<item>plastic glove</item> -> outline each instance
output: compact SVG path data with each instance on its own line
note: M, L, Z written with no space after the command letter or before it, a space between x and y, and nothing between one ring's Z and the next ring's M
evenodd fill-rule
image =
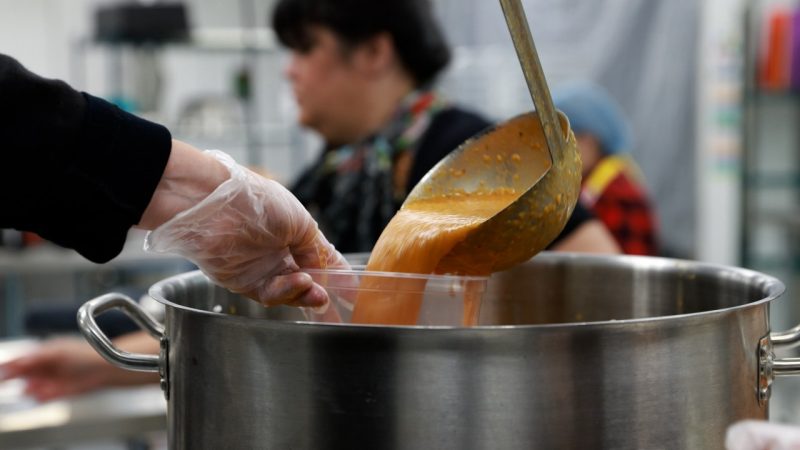
M728 428L725 443L727 450L800 450L800 427L770 423L763 421L747 420L738 422Z
M342 255L326 240L308 212L292 194L277 182L264 178L237 164L227 154L217 151L207 151L228 168L231 176L208 196L193 207L178 214L148 234L145 240L145 250L178 254L193 262L214 282L236 293L245 295L266 305L289 304L294 306L327 307L328 297L323 288L314 283L310 275L298 271L302 268L344 268L349 267Z

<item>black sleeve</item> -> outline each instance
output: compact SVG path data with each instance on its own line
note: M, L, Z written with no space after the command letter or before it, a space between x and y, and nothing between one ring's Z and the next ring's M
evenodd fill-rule
M0 212L0 227L36 232L44 238L64 247L73 248L88 259L97 262L107 262L121 251L129 228L138 223L153 194L166 166L171 147L171 136L166 128L131 115L100 99L74 90L61 81L44 79L28 71L12 58L0 54L0 147L3 159L0 195L4 206Z

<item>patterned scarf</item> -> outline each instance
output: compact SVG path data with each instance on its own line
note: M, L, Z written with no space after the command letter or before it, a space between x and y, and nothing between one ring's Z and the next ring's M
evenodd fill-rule
M360 142L326 150L318 162L300 178L292 190L305 205L312 211L326 237L342 252L363 252L371 250L383 229L399 208L408 193L405 180L420 138L424 135L436 113L445 107L446 103L433 92L421 92L415 91L406 97L388 124L372 136Z

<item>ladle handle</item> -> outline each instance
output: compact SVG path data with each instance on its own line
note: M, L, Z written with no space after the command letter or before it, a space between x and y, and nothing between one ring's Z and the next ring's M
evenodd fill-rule
M541 124L551 157L554 163L562 157L562 132L559 120L551 97L531 34L526 16L520 0L499 0L517 53L524 76Z

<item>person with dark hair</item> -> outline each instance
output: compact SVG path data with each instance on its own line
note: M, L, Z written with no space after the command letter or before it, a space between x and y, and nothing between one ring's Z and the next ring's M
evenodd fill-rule
M280 42L291 50L291 59L286 70L299 107L299 123L320 133L325 142L321 156L303 172L290 189L314 214L326 236L343 252L366 252L371 250L378 237L417 182L439 161L466 140L492 124L487 119L450 103L433 90L434 82L450 61L450 51L428 0L279 0L273 12L272 23ZM558 249L612 252L618 250L605 229L587 210L579 206L555 245Z
M450 61L450 49L433 15L430 3L426 0L395 0L379 2L359 0L320 1L316 0L290 0L278 2L273 13L273 26L282 43L289 48L302 53L307 53L315 47L314 27L323 27L334 33L344 49L358 46L383 33L390 37L396 54L404 68L414 80L414 85L421 86L431 83Z

